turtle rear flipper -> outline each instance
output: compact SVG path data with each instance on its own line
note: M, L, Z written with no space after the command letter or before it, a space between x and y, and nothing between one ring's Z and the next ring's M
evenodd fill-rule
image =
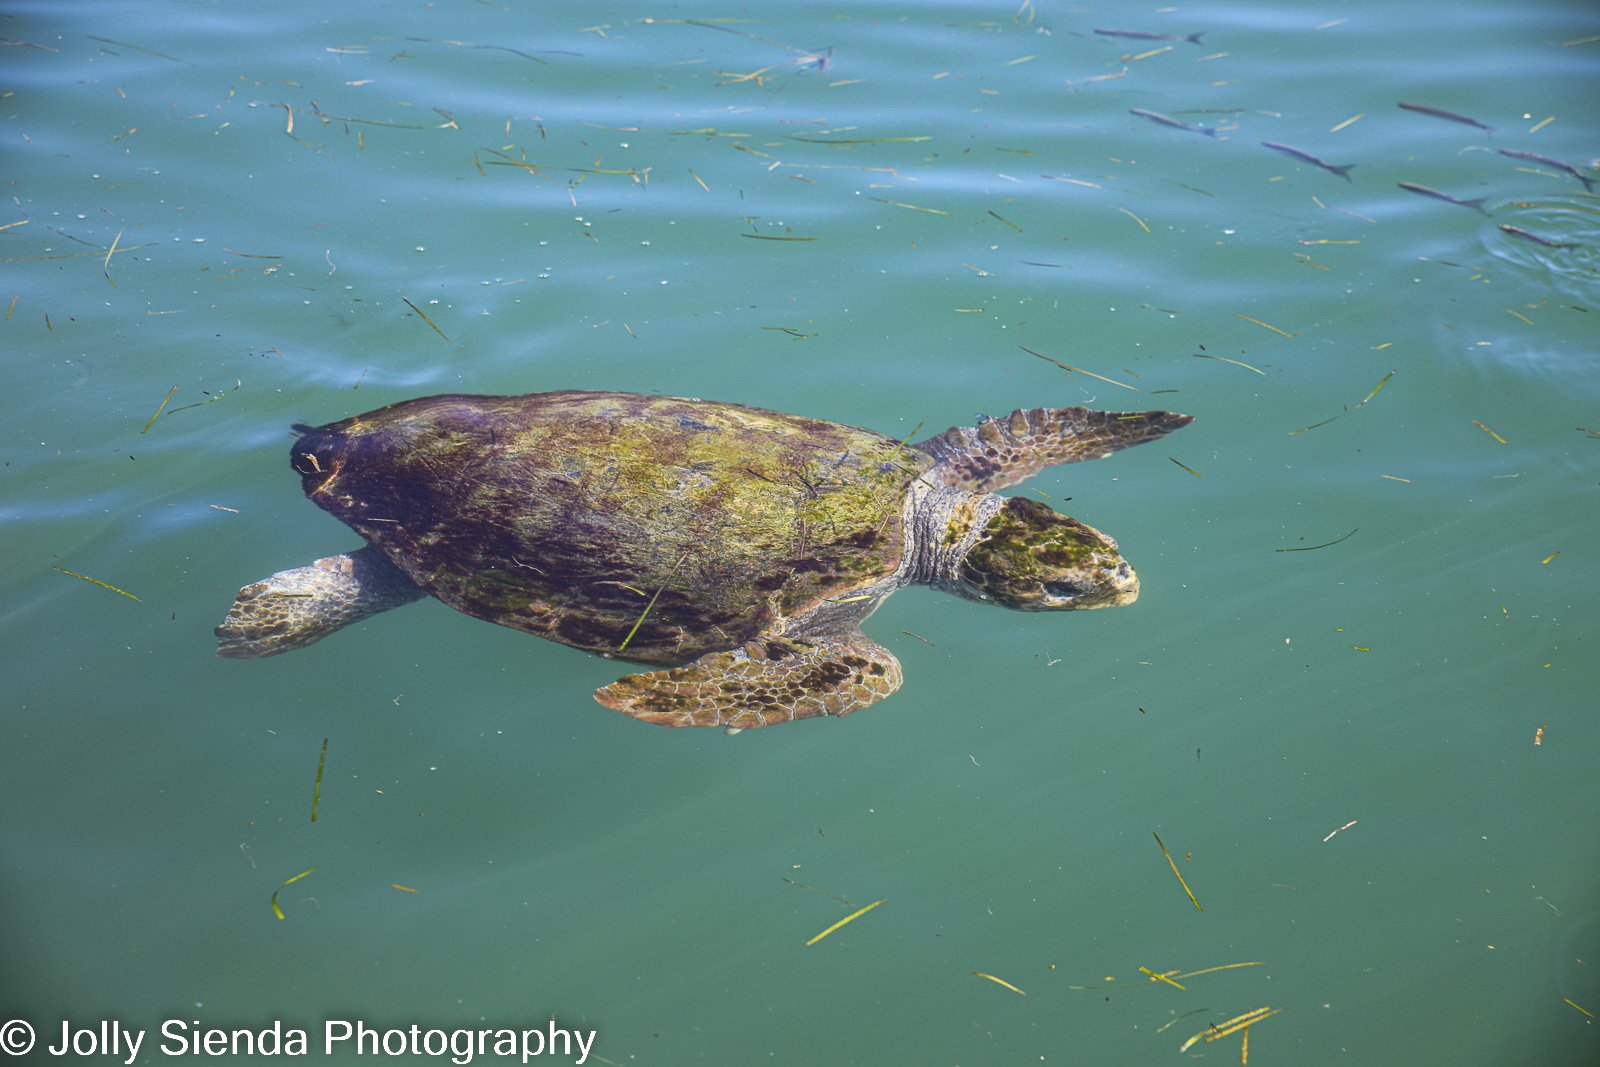
M817 716L850 714L890 695L901 686L901 667L891 652L858 632L803 640L760 638L732 650L709 653L680 668L628 675L594 693L599 703L643 721L670 726L720 726L735 729L751 728Z
M391 608L402 606L427 595L377 549L369 546L356 551L320 559L307 566L283 571L241 589L222 623L214 631L219 640L218 655L230 658L255 658L278 654L309 645L345 626Z
M1004 417L983 418L976 427L955 427L913 446L937 461L923 476L950 486L988 493L1015 484L1046 467L1083 460L1101 458L1119 450L1159 438L1192 422L1192 416L1160 411L1134 412L1105 412L1075 407L1060 409L1020 409Z

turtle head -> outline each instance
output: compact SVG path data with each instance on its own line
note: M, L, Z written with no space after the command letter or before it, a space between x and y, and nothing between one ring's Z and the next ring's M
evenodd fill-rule
M290 465L300 476L307 497L372 541L373 523L401 523L415 528L432 527L444 515L456 513L482 480L464 473L451 479L439 472L464 471L484 462L497 448L492 414L479 410L494 399L446 395L407 401L322 426L293 425L296 439L290 450Z
M391 482L404 479L403 468L413 457L447 465L451 458L442 454L454 431L459 436L457 407L448 403L456 397L433 397L394 404L382 409L321 426L296 423L291 427L296 436L290 455L291 466L302 477L305 493L322 504L343 493L369 497Z
M343 439L334 427L315 427L303 424L296 424L292 427L297 439L291 451L291 467L302 476L308 495L334 477L343 465Z
M1027 498L1010 498L986 525L971 549L954 570L956 591L968 597L1026 611L1081 610L1130 604L1138 597L1139 582L1132 568L1121 556L1116 542L1099 531Z
M356 521L373 508L386 515L394 512L395 481L403 481L405 457L422 451L420 436L407 424L365 420L363 416L321 426L293 425L297 438L290 450L291 467L301 476L303 490L309 498L347 523Z

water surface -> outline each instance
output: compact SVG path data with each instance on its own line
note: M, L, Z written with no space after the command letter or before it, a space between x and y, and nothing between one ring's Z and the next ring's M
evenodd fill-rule
M6 426L0 501L11 565L4 572L2 1011L50 1030L62 1021L315 1029L328 1017L386 1025L597 1028L592 1063L1147 1064L1174 1057L1187 1036L1261 1006L1284 1010L1251 1028L1251 1063L1593 1063L1600 943L1595 492L1600 484L1598 201L1571 173L1499 153L1505 147L1568 162L1594 179L1600 20L1579 2L1128 5L897 2L701 7L630 3L228 4L14 3L4 24ZM1039 404L1184 410L1197 422L1163 443L1042 475L1020 488L1117 536L1144 583L1137 606L1079 616L1010 615L916 588L896 596L867 626L906 666L902 692L861 715L739 735L649 728L603 710L589 697L619 666L421 603L275 661L216 660L211 632L240 584L354 544L354 535L304 500L286 462L290 423L329 421L415 395L559 388L654 390L776 407L906 435ZM1259 145L1266 139L1351 169L1350 179ZM809 948L806 939L878 899L886 903ZM1403 100L1474 118L1494 131L1396 107ZM1199 43L1106 36L1095 29L1203 36ZM322 740L329 746L316 824L308 819ZM1233 1062L1239 1034L1188 1052ZM1186 897L1152 836L1160 835L1204 911ZM1168 985L1146 977L1259 961ZM1406 181L1484 209L1398 189Z

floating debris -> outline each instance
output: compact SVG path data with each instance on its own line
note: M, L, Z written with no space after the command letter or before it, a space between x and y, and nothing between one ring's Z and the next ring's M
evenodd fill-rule
M1140 965L1139 970L1149 976L1152 981L1160 981L1181 990L1186 988L1167 974L1157 973L1146 967Z
M1179 1052L1186 1052L1196 1043L1202 1040L1209 1042L1228 1036L1284 1010L1262 1007L1235 1017L1221 1024L1211 1026L1189 1038L1180 1048Z
M795 880L787 878L781 878L786 883L833 899L849 907L855 907L852 901L847 899Z
M52 569L64 574L112 591L136 601L141 601L141 598L123 589L100 580L57 566L53 565Z
M1249 364L1226 357L1222 357L1204 353L1194 353L1195 358L1205 358L1219 361L1231 364L1251 371L1263 376L1267 376L1265 372Z
M1163 855L1167 860L1172 870L1197 911L1203 911L1202 907L1178 869L1175 862L1158 835L1153 831L1154 836Z
M236 385L231 389L219 393L213 394L208 391L202 390L207 399L175 408L167 412L169 415L181 411L207 405L238 391L242 386L242 380L236 379Z
M971 973L977 977L983 978L999 985L1021 996L1027 996L1027 993L1013 984L1005 980L985 972L975 971Z
M148 431L165 408L175 393L178 386L174 385L169 391L154 413L147 422L140 432L142 434Z
M1293 436L1327 424L1361 408L1377 395L1380 390L1393 378L1396 372L1391 371L1357 404L1336 415L1293 431L1288 435Z
M271 896L271 907L277 919L283 920L287 918L278 903L278 894L286 887L299 881L313 873L318 867L314 866L290 878L278 886Z
M1504 445L1508 443L1506 439L1481 422L1476 419L1472 420L1474 424L1501 444Z
M618 652L624 652L666 587L666 583L674 577L678 570L687 559L690 553L685 551L669 573L667 578L651 597L631 629L618 647Z
M1322 840L1325 844L1339 833L1357 824L1359 820L1352 820L1339 827L1325 836Z
M1150 228L1141 217L1130 210L1119 206L1118 210L1129 216L1148 234L1152 232Z
M837 930L865 914L885 902L881 899L859 909L833 924L805 942L806 947L813 945Z
M932 135L924 135L836 139L807 137L799 135L793 135L791 139L807 143L838 145L922 142L933 140Z
M1262 327L1278 334L1286 338L1294 338L1297 334L1289 332L1260 320L1241 313L1234 313L1235 317Z
M317 821L321 787L329 740L326 736L323 741L316 775L313 798L311 809L310 820L313 824Z
M1216 972L1244 967L1265 966L1265 961L1248 961L1210 967L1199 970L1173 975L1177 978L1187 979Z
M1359 530L1358 526L1346 534L1332 541L1313 546L1277 548L1274 552L1297 552L1317 550L1339 544L1353 536Z
M1113 73L1088 76L1082 78L1069 80L1066 84L1070 87L1076 85L1116 79L1126 76L1130 69L1125 66L1120 71Z
M542 65L548 65L547 61L536 55L503 45L473 43L459 40L426 38L427 37L407 37L406 39L413 42L439 44L468 49L482 49L502 51L510 53ZM567 51L545 51L544 54L557 55L581 56L582 53Z
M1048 174L1043 174L1039 176L1046 179L1064 183L1077 185L1090 188L1102 189L1105 187L1097 183L1079 179L1071 178Z
M1204 968L1194 971L1182 972L1171 970L1157 974L1142 966L1140 970L1150 976L1152 982L1159 981L1175 983L1179 980L1185 980L1222 971L1245 967L1266 966L1265 961L1247 961ZM1115 988L1116 977L1106 977L1105 983L1088 985L1071 985L1068 989L1080 991ZM1196 1009L1202 1011L1208 1009Z
M1156 1029L1156 1033L1163 1033L1168 1029L1184 1019L1196 1014L1202 1013L1210 1009L1202 1008L1198 1008L1174 1018Z
M716 82L717 87L748 82L752 82L759 88L765 88L765 75L778 68L774 66L767 66L751 72L745 73L717 71L717 75L727 80Z
M442 338L448 343L454 343L425 313L407 298L401 297L402 301L409 307Z
M103 264L103 273L107 281L115 288L116 284L109 274L109 267L112 256L114 255L121 237L125 231L120 229L106 254Z
M726 23L740 23L755 22L756 20L733 17L703 18L667 18L645 17L637 21L647 25L663 25L678 24L718 30L740 36L793 53L800 57L795 62L821 70L825 67L834 49L829 48L819 52L801 48L734 28Z
M141 46L104 37L87 35L88 39L129 49L186 66L197 67L195 63Z
M872 195L869 199L882 203L911 210L948 216L951 212L939 209L926 207L878 197Z
M1080 373L1107 383L1135 391L1141 391L1135 386L1114 380L1065 363L1037 352L1024 346L1018 345L1022 350L1070 372Z

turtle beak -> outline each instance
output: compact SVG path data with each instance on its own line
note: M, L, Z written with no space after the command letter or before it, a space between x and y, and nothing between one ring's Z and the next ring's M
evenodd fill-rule
M1044 603L1050 610L1091 610L1130 604L1136 601L1139 593L1139 579L1127 561L1119 560L1113 569L1102 574L1103 580L1094 583L1075 580L1060 580L1044 583L1041 590Z
M308 496L326 489L336 477L344 461L339 457L342 436L326 427L312 428L297 426L296 430L303 433L291 449L291 465L302 477L304 490Z
M1138 576L1126 561L1119 561L1115 571L1111 595L1102 606L1121 606L1134 603L1138 598L1140 586Z

